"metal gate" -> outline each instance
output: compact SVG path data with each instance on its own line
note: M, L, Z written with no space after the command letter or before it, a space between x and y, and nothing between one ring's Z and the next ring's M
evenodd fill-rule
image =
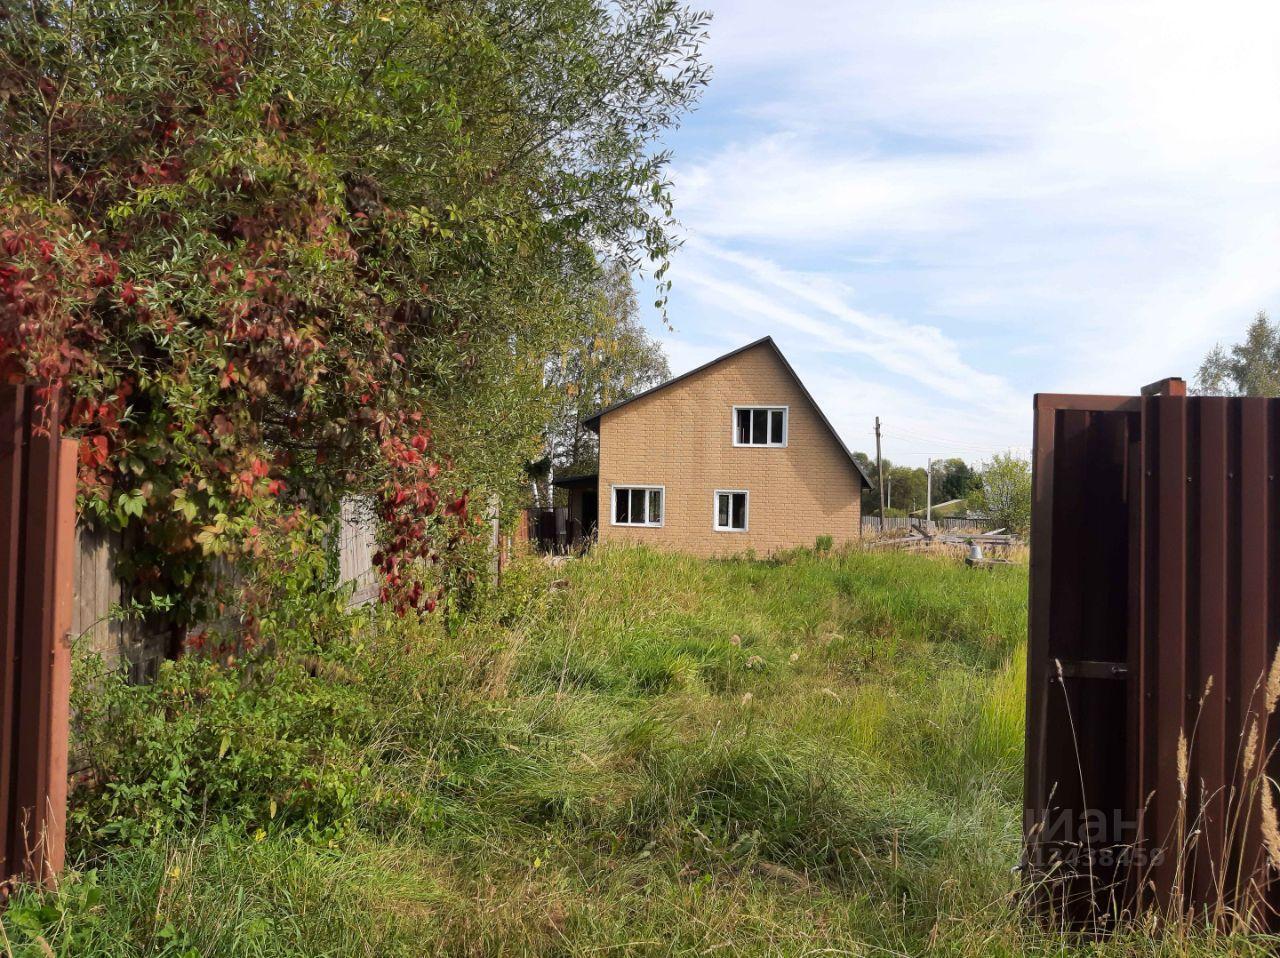
M31 880L48 880L61 868L65 838L72 575L75 517L76 443L58 438L56 399L42 402L40 392L30 387L0 385L0 796L0 880L16 875Z
M1036 396L1025 792L1027 862L1042 903L1069 920L1095 920L1152 906L1223 922L1236 915L1273 928L1277 898L1268 856L1280 867L1280 837L1274 809L1280 800L1264 773L1280 773L1275 748L1280 727L1280 667L1274 667L1280 618L1280 400L1186 396L1182 380L1164 380L1135 397L1044 395Z

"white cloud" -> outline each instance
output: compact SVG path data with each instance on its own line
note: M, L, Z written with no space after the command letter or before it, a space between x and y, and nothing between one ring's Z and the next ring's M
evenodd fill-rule
M978 443L1023 444L1031 392L1044 390L1127 391L1168 373L1191 372L1208 345L1239 333L1254 310L1274 302L1280 284L1280 4L1231 0L1219 3L998 0L900 0L894 3L794 1L782 13L773 0L726 0L717 11L709 52L719 71L708 104L722 141L677 153L677 209L693 241L675 262L676 297L690 296L698 315L676 315L676 324L702 331L749 322L757 335L783 328L813 355L805 377L846 378L875 412L914 394L956 410L948 425Z
M886 454L911 461L930 455L956 455L976 459L994 450L1025 443L1026 412L1017 394L1002 378L981 372L965 363L956 344L935 327L902 323L890 317L866 315L848 304L853 292L824 277L793 272L767 260L727 251L699 240L687 246L678 263L678 285L696 302L697 329L713 335L693 342L683 334L663 337L675 373L682 372L765 334L773 335L850 446L866 447L865 434L877 414L892 422Z
M676 170L675 181L683 218L701 235L802 243L812 245L873 232L952 231L965 225L964 206L985 194L993 198L1002 194L1003 175L996 176L990 161L975 169L983 161L971 159L929 160L886 158L835 150L795 133L767 134L754 141L730 145L699 164Z
M963 363L955 344L934 327L902 323L888 316L871 317L848 305L849 290L820 275L796 274L766 260L699 244L693 247L703 258L682 266L682 277L721 306L732 305L738 315L752 314L804 333L833 350L869 356L887 370L951 398L989 402L1002 400L1005 387L1000 378L983 374Z
M894 463L924 466L928 459L960 458L973 463L990 458L993 453L1011 450L1024 455L1029 453L1031 408L1029 400L1009 416L993 420L975 414L960 404L933 401L916 390L867 379L842 371L837 373L809 372L804 382L850 448L874 455L874 420L877 415L882 419L883 454Z

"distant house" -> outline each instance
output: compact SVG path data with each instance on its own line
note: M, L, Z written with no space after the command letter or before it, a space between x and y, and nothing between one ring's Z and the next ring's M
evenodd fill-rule
M634 397L601 410L584 422L600 437L599 472L557 482L569 495L569 523L589 537L594 527L599 541L634 543L704 556L725 556L751 549L762 555L798 545L813 545L819 536L830 536L836 544L857 539L860 534L860 498L869 480L770 337L763 338Z

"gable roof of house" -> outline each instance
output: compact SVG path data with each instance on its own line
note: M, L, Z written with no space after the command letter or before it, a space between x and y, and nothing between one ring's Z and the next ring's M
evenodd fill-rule
M601 418L623 407L667 388L756 347L767 345L773 352L783 367L792 378L802 394L832 438L868 487L873 487L870 478L861 464L856 460L774 341L771 336L765 336L629 398L605 407L583 420L584 425L598 433Z

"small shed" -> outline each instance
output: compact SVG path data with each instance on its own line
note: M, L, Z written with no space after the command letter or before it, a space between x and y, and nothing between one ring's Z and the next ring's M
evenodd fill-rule
M553 479L552 486L565 491L567 496L567 513L564 532L564 546L571 550L578 549L595 541L598 530L598 474L594 472Z

